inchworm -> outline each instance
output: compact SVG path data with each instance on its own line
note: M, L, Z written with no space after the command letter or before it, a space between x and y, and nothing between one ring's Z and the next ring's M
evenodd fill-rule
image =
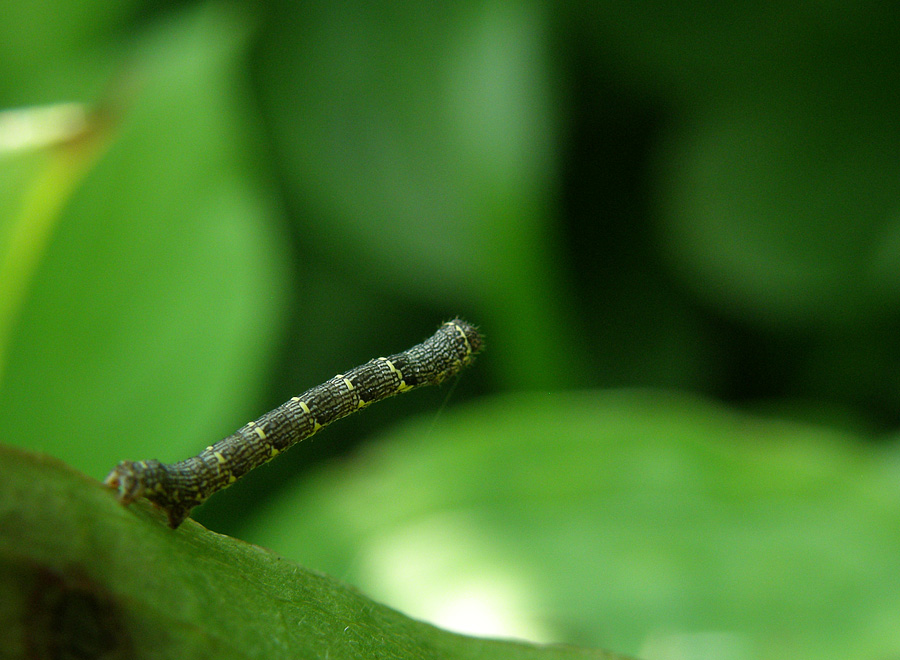
M105 479L105 484L118 491L118 498L124 505L145 497L166 511L170 527L177 528L188 516L191 510L216 492L228 486L252 469L266 462L296 443L311 436L327 425L375 402L421 386L438 384L470 364L483 345L483 337L474 326L455 318L442 325L432 337L402 353L372 360L305 392L243 427L194 457L172 464L164 464L157 460L121 461Z

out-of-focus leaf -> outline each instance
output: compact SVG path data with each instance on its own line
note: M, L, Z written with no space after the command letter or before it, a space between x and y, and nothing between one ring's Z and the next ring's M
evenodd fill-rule
M385 291L431 299L468 301L490 311L482 321L494 327L501 376L513 387L571 384L580 366L569 357L568 307L559 294L560 274L553 261L555 238L548 229L556 176L554 152L558 129L554 114L546 15L534 3L516 2L432 6L381 2L282 4L262 47L261 88L294 201L310 211L310 220L298 227L301 236L325 249L362 280ZM520 355L529 355L530 368L524 368Z
M896 464L851 436L820 428L751 417L683 396L646 392L586 392L502 397L444 414L433 427L430 420L404 428L350 460L321 471L271 506L243 535L315 568L344 577L393 606L446 627L571 641L660 658L678 657L676 649L706 649L700 656L751 659L787 656L807 660L840 657L887 657L900 650L900 628L892 624L900 614L900 484ZM479 621L463 616L477 610Z
M133 660L156 658L278 659L325 658L336 660L383 658L418 660L490 659L529 660L615 660L616 656L599 651L464 638L405 617L329 577L308 571L266 550L210 532L191 520L176 531L167 528L160 513L143 502L126 509L117 503L111 492L54 460L0 446L0 657L97 657Z
M139 3L134 0L98 0L49 2L41 0L31 3L21 3L4 0L0 6L0 97L0 104L25 102L23 91L32 96L40 87L44 93L49 92L41 80L49 71L55 82L69 89L62 73L72 61L83 57L86 49L104 44L109 45L117 41L117 33L134 13ZM69 80L75 79L81 81L84 71L75 72L69 71Z
M110 97L98 107L114 123L110 146L63 205L34 277L23 283L22 306L6 347L7 362L0 388L0 421L6 442L48 452L98 477L122 458L182 459L210 440L225 435L251 414L248 404L255 402L280 325L288 289L286 253L275 229L279 217L256 166L257 153L247 132L252 120L239 76L249 33L246 17L214 6L178 16L133 45L131 59ZM31 173L43 177L56 156L53 152ZM22 207L20 198L5 199L4 210Z
M897 79L895 47L899 16L891 7L875 2L850 3L832 2L813 6L798 0L790 0L768 10L753 1L726 3L673 3L660 0L637 3L576 3L574 32L586 31L592 36L592 46L607 59L605 63L631 85L638 83L665 91L681 103L697 108L714 99L733 96L736 92L754 91L758 98L766 98L774 81L783 89L800 89L814 79L817 83L827 80L859 90L874 83L869 92L886 83L886 90L894 89Z
M900 171L895 155L900 147L900 133L894 121L898 108L894 102L874 100L862 113L851 99L834 100L826 91L770 95L757 99L742 98L712 109L694 128L674 135L665 162L664 243L680 275L698 294L724 312L763 328L785 326L842 329L893 317L900 300L896 262L900 232L900 199L896 184Z

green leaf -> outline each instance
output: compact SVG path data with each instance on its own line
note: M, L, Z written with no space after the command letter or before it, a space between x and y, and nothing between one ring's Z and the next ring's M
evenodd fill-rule
M308 571L262 548L210 532L191 520L176 532L166 527L162 514L143 501L128 508L119 505L111 492L56 460L0 446L0 647L5 657L193 658L292 660L297 658L441 660L491 658L542 660L584 659L613 660L616 656L596 651L465 638L410 619L370 600L352 588L326 576Z
M143 456L152 437L153 454L164 460L178 460L212 437L221 437L249 417L282 330L289 291L289 257L278 231L280 215L261 173L247 93L240 71L252 31L244 15L210 4L146 31L130 47L110 97L96 104L105 130L104 150L86 164L66 165L79 153L76 146L0 162L1 263L24 265L0 269L0 360L0 419L5 442L54 455L99 478L121 458ZM10 227L31 240L12 241Z
M800 90L781 90L756 97L730 99L706 110L697 128L675 136L662 160L664 194L662 236L680 277L690 282L696 292L723 312L762 327L789 327L855 330L867 323L893 317L900 295L896 264L900 243L896 181L900 171L894 156L900 146L896 102L889 96L863 113L848 98L858 91L814 88Z
M298 228L300 235L333 255L328 268L341 263L369 286L430 300L478 301L495 316L481 319L494 327L500 377L516 387L571 383L580 366L563 348L571 339L570 313L556 288L563 277L553 257L550 209L556 175L554 151L559 132L549 55L547 15L533 3L422 5L373 2L287 4L275 3L280 13L261 41L261 89L288 184L286 192L315 219ZM529 369L515 355L529 355Z
M507 633L545 641L567 641L650 657L725 657L743 660L789 656L795 659L886 657L900 649L900 493L897 452L874 450L849 433L741 414L685 395L625 391L521 394L491 398L399 429L354 457L298 481L243 531L241 537L264 544L310 567L344 577L382 601L437 624L470 632L475 630L452 604L470 602L476 593ZM695 649L696 654L676 655L678 649Z

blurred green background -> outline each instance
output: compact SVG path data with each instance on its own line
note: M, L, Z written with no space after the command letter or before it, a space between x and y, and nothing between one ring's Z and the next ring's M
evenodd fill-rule
M882 3L532 3L509 0L442 5L371 2L0 2L0 425L3 442L54 455L99 480L120 459L180 460L338 371L412 346L456 314L481 326L488 349L453 389L421 390L354 415L251 475L195 512L199 521L346 580L374 597L417 617L466 632L599 646L653 660L689 658L885 658L900 655L900 257L900 67L897 62L900 13Z

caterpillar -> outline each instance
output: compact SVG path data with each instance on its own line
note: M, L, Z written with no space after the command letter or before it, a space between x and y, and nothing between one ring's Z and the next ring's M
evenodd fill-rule
M166 511L170 528L177 528L189 515L192 509L254 468L270 460L291 446L311 436L329 424L373 403L422 386L439 384L470 364L483 347L483 337L475 327L458 318L445 323L429 339L399 354L374 359L309 390L249 423L194 457L170 465L154 460L120 462L105 479L105 485L117 491L118 500L125 505L144 497Z

